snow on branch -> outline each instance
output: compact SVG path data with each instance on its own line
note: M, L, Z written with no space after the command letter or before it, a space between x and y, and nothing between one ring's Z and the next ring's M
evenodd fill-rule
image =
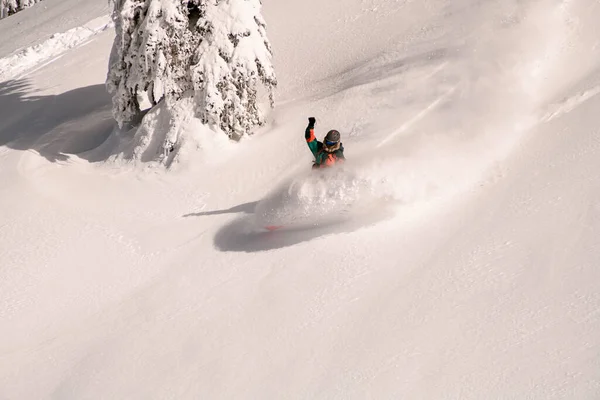
M0 19L4 18L30 7L36 3L40 2L42 0L0 0Z
M116 0L113 15L117 35L114 43L106 85L113 97L113 114L120 125L138 122L141 113L140 100L146 98L153 107L163 101L169 109L183 100L192 107L194 116L216 131L220 131L237 140L265 122L259 107L259 88L264 87L273 107L273 92L277 82L272 62L272 51L266 33L266 24L260 13L261 0ZM179 139L170 134L168 141L170 147Z

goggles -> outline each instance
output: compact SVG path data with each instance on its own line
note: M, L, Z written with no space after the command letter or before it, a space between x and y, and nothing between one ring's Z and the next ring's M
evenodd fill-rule
M325 140L325 144L327 147L331 147L337 145L338 142L337 141L333 141Z

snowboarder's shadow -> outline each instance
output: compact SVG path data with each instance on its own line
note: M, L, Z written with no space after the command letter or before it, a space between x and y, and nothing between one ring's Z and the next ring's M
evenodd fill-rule
M211 211L205 211L194 213L189 213L182 216L184 217L195 217L217 215L235 213L243 213L250 214L254 213L255 208L259 201L253 201L255 202L250 202L242 204L232 207L228 209L215 210Z
M328 221L308 226L288 227L273 231L264 230L257 226L253 213L236 219L223 227L216 234L214 240L215 247L222 251L245 252L255 252L272 250L287 247L323 236L332 234L349 233L378 223L391 217L393 213L391 209L384 209L380 212L340 221Z

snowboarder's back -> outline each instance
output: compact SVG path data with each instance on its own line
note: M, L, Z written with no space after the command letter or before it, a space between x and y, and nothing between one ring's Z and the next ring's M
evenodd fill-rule
M314 128L316 121L314 117L309 117L309 123L305 131L305 138L309 148L315 158L313 168L323 168L330 167L342 162L345 160L343 147L340 134L337 130L330 130L327 134L322 142L317 140L314 133Z

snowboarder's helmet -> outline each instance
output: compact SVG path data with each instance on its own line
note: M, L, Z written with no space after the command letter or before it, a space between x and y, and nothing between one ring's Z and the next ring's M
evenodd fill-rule
M337 144L340 140L341 137L339 132L336 130L330 130L325 137L325 145L328 146L333 146Z

